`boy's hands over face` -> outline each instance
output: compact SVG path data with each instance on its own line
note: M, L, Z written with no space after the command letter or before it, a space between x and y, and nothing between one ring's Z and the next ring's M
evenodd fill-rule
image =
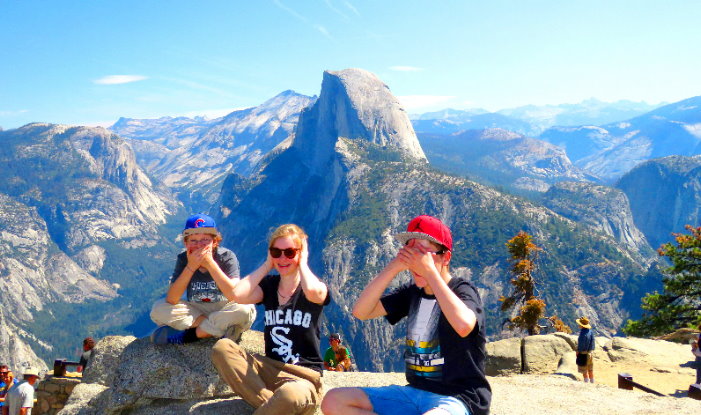
M439 272L434 261L433 247L429 245L428 246L415 242L418 240L411 240L408 244L399 251L398 256L399 260L411 271L416 274L425 278L429 278Z
M201 267L209 268L215 262L213 258L213 244L210 243L204 246L192 249L188 249L188 255L187 253L188 262L188 266L195 270Z

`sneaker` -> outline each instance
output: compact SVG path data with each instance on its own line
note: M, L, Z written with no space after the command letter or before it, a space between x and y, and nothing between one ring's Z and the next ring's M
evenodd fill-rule
M183 344L185 331L175 329L169 326L161 326L154 330L150 337L152 343L157 345L174 344Z

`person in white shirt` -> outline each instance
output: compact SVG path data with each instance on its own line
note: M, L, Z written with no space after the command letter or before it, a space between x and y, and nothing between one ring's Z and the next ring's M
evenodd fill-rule
M32 368L29 368L24 371L24 381L13 387L9 391L6 397L5 405L3 407L3 415L30 415L34 404L34 385L38 382L39 378L37 370Z

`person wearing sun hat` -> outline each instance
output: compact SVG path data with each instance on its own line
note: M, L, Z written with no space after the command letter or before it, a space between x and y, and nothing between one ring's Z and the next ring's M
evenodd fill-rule
M584 382L594 383L593 364L593 352L595 348L595 341L593 333L591 330L591 323L587 317L581 317L575 320L580 328L579 338L578 336L577 361L578 370L583 376ZM586 360L581 356L586 354Z
M234 301L234 289L240 278L239 264L234 252L219 245L222 239L213 218L203 214L195 214L188 218L182 233L185 249L177 258L175 267L165 299L155 303L151 311L151 318L159 326L151 335L151 340L156 344L181 344L193 342L203 338L228 336L237 341L242 333L250 327L255 319L256 313L254 306L239 304ZM181 298L186 294L186 300Z
M484 309L477 288L464 278L451 276L449 266L453 253L453 243L450 229L436 217L421 215L410 221L405 231L394 236L402 245L398 253L375 278L368 283L353 307L353 315L361 321L384 316L392 326L407 316L407 332L403 357L408 385L354 388L350 387L331 389L322 402L322 412L327 415L354 413L364 413L418 415L429 412L456 415L488 415L491 399L491 389L485 374L486 345ZM387 294L382 294L403 271L410 271L412 280Z
M23 370L23 376L24 380L20 383L12 387L7 394L5 404L2 408L2 415L29 415L34 405L34 386L39 379L39 374L37 370L31 367Z

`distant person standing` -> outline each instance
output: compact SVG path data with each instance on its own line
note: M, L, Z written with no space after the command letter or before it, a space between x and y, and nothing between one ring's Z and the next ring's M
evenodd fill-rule
M24 381L13 387L9 391L6 397L5 405L2 407L3 415L29 415L34 405L34 386L37 382L39 378L37 370L32 368L24 370Z
M8 390L20 382L13 378L12 374L7 365L0 365L0 410L4 405L5 400Z
M229 336L236 340L240 338L241 333L249 328L255 319L256 314L254 305L237 304L234 300L234 289L240 278L238 259L232 251L219 245L222 238L216 227L215 220L205 214L194 214L187 219L182 235L186 250L178 255L168 291L165 300L158 301L151 310L151 319L160 326L151 334L151 340L156 344L181 344L193 342L203 338ZM181 299L185 293L187 300Z
M352 363L348 349L341 344L341 337L339 333L332 333L329 337L329 342L330 346L326 351L324 355L324 366L326 370L343 372L351 370Z
M77 370L79 372L83 372L89 363L92 356L92 351L95 346L95 340L91 337L86 337L83 341L83 352L81 356Z
M590 322L587 317L581 317L575 321L580 326L580 331L578 339L577 360L578 371L582 373L584 382L594 383L593 364L593 352L595 348L595 341ZM579 357L586 355L586 357Z

